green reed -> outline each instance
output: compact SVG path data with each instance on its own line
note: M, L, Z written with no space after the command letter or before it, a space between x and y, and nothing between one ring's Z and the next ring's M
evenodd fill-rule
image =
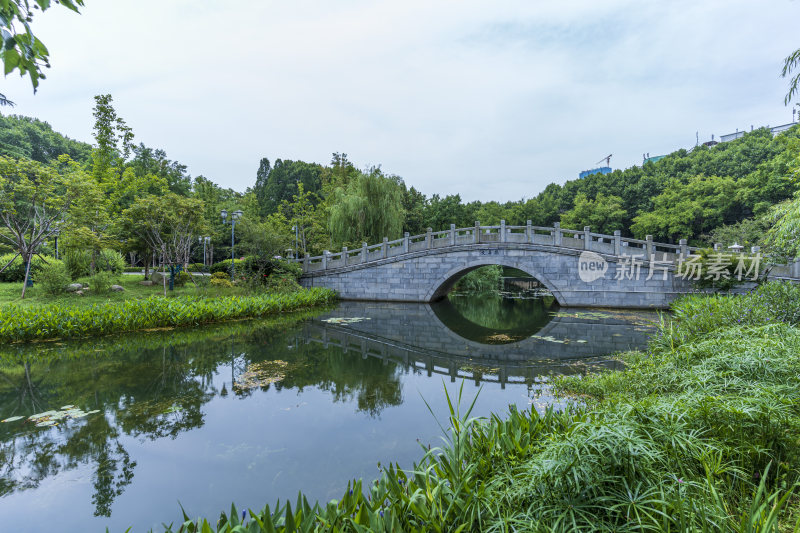
M158 296L119 302L98 303L89 307L78 307L56 303L32 308L15 305L9 305L0 309L0 341L7 343L43 339L84 337L155 328L192 326L236 319L264 317L330 303L336 299L335 292L328 289L313 288L286 294L266 294L247 296L165 298Z

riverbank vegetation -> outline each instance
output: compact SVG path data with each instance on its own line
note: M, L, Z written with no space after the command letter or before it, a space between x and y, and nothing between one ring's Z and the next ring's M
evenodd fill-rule
M67 303L43 303L35 306L7 305L0 309L0 342L11 342L82 337L157 328L192 326L229 320L263 317L330 304L335 300L335 292L325 288L310 288L283 294L256 294L241 296L228 295L213 297L186 296L167 298L160 295L99 303L77 307Z
M164 151L134 143L134 134L116 112L110 95L98 95L95 104L95 145L90 145L59 136L46 122L19 116L0 117L0 201L7 219L0 228L0 268L18 253L22 265L31 257L34 280L43 262L59 254L73 278L107 268L114 252L128 265L145 270L172 265L211 265L231 257L231 226L222 222L221 211L243 211L234 235L234 255L256 258L249 264L263 266L277 256L312 254L379 242L382 238L449 229L451 223L459 227L500 223L549 226L558 221L565 227L591 226L594 231L609 233L618 228L624 235L673 242L686 237L693 246L719 242L770 247L771 251L788 252L780 243L763 238L778 216L772 207L790 199L798 190L800 131L796 126L774 137L766 127L744 133L741 138L725 143L678 150L654 162L550 186L530 198L509 202L463 202L458 195L428 197L404 183L403 179L377 167L359 170L345 154L335 153L328 164L261 158L252 187L243 193L220 187L205 177L189 175L184 164L168 159ZM28 228L18 236L14 228Z
M673 320L665 320L646 351L622 354L626 370L559 379L555 386L576 401L565 410L517 411L480 420L473 419L460 398L449 399L451 415L442 448L424 449L421 463L409 467L386 465L376 483L351 482L340 500L312 507L301 495L296 502L242 513L234 507L216 523L186 518L181 531L644 531L790 531L800 526L797 484L800 479L800 328L800 287L774 281L745 296L688 296L675 303Z

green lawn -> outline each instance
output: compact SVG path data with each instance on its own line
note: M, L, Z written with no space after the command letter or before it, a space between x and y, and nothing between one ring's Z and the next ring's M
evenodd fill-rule
M120 276L116 283L124 287L125 292L113 292L106 294L93 294L91 290L80 296L71 293L67 293L57 296L50 296L39 286L29 287L24 300L20 298L22 283L0 283L0 310L6 305L11 303L29 307L34 307L55 303L81 308L90 307L95 303L120 302L132 299L141 299L156 295L163 295L163 289L162 285L144 286L139 283L145 278L141 275L124 274ZM236 287L232 288L213 287L198 280L198 287L189 282L183 287L177 287L172 291L167 290L167 297L196 296L214 297L223 296L243 296L249 293L248 289ZM82 278L76 281L89 284L89 278Z

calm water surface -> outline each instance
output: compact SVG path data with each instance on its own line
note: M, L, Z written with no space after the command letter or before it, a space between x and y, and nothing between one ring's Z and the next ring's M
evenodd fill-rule
M618 350L642 346L652 326L653 314L556 308L549 300L487 297L456 297L434 305L344 302L332 310L294 324L247 322L179 332L154 332L97 340L4 349L5 362L0 362L0 420L23 415L22 420L0 423L0 517L5 531L39 531L55 524L63 531L144 530L180 520L179 501L190 515L215 517L233 501L241 508L262 508L265 503L294 497L301 488L311 500L340 498L349 479L377 477L378 463L397 462L406 468L421 457L420 444L437 446L441 432L422 399L428 400L441 419L446 420L445 387L454 394L462 383L469 402L482 386L475 415L507 411L507 405L541 409L553 400L547 393L547 377L615 366L605 355ZM93 414L38 428L26 417L71 405Z

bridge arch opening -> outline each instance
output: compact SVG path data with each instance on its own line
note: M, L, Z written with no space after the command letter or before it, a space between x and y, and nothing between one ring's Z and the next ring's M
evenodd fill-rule
M560 306L564 306L564 300L560 293L550 281L545 278L541 273L533 271L526 265L520 265L513 261L501 260L500 259L490 260L487 258L474 260L465 265L453 269L447 273L434 283L426 298L427 302L436 302L445 298L450 292L459 280L467 274L481 267L486 266L495 265L520 270L536 280L553 295L556 301Z

